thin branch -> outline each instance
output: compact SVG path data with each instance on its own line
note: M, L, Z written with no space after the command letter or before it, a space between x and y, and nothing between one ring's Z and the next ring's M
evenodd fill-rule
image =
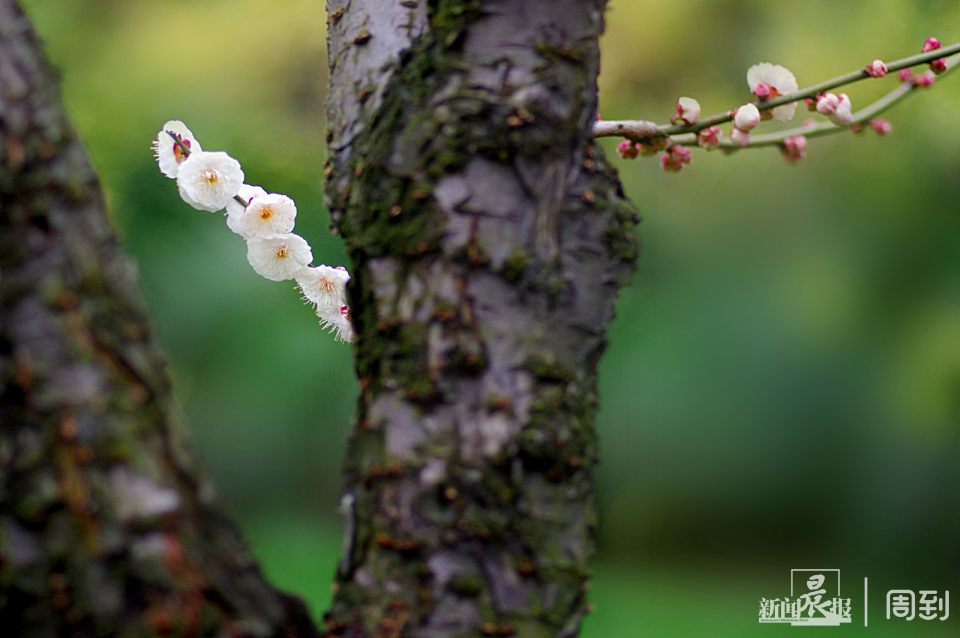
M690 125L657 125L652 122L641 120L599 121L594 124L594 137L619 136L638 141L656 136L668 136L695 133L708 127L725 123L733 119L733 112L729 111L706 118ZM857 70L814 85L793 93L769 100L752 102L761 110L768 110L776 107L814 97L820 93L871 77L864 68ZM904 58L887 64L888 73L930 62L936 59L947 57L960 53L960 42L949 46Z

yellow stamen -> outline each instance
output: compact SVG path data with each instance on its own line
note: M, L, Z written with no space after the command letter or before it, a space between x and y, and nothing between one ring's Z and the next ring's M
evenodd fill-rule
M267 220L271 218L273 214L272 209L268 206L264 206L261 210L259 215L262 220Z
M218 183L219 179L219 174L214 169L209 169L204 172L204 178L209 185L214 185Z
M275 255L279 259L284 259L288 257L288 250L286 246L282 246L276 249Z

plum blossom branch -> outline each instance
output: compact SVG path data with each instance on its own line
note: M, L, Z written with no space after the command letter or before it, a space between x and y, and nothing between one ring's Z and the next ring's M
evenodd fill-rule
M796 136L803 136L807 138L814 138L852 130L857 131L857 126L877 121L877 117L919 89L930 85L907 80L903 82L897 87L866 107L854 113L849 127L828 122L816 123L811 122L802 126L763 135L753 136L747 145L740 146L730 141L720 141L716 147L728 151L739 150L743 148L756 148L780 146L787 140ZM673 143L685 146L698 146L697 135L691 133L671 137ZM958 62L956 58L948 62L941 76L957 68ZM886 134L890 129L881 133Z
M302 296L314 309L322 327L332 330L339 341L351 341L353 337L349 306L346 302L346 285L350 277L345 268L322 265L310 267L313 257L311 246L301 237L293 233L297 211L294 201L285 195L266 192L262 187L244 184L244 174L238 162L224 152L204 152L193 134L182 122L174 120L166 123L154 140L153 147L160 170L166 176L176 181L182 199L196 209L212 212L226 211L226 226L246 241L248 262L259 275L271 281L296 280Z
M658 136L669 136L688 133L696 133L707 128L733 121L736 111L728 111L691 123L679 123L664 125L644 120L599 121L594 124L593 133L594 137L619 136L635 141L641 141ZM788 94L764 100L758 99L751 103L758 108L771 109L811 98L815 98L820 94L868 78L877 77L869 72L865 67ZM886 72L893 72L931 62L960 53L960 42L946 47L939 47L886 64Z

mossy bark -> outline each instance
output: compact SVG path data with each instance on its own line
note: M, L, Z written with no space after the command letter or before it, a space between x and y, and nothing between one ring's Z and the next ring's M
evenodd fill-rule
M316 636L303 604L269 587L236 529L215 507L211 486L187 450L173 418L165 363L152 342L133 267L118 245L106 218L102 193L90 165L60 105L58 83L24 14L13 0L0 0L0 393L0 634L7 636Z
M592 477L596 456L596 370L619 289L634 267L636 214L590 134L597 103L598 39L603 27L604 0L434 0L428 1L330 0L330 65L328 198L335 225L346 241L354 269L349 291L356 331L356 366L362 390L345 466L346 551L338 571L334 604L324 621L330 636L575 636L586 610L587 566L595 524Z

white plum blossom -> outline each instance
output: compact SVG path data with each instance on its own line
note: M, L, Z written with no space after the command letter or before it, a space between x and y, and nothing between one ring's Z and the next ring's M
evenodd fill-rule
M735 112L734 117L734 124L736 128L744 132L748 132L754 128L759 124L761 117L758 109L753 103L747 103L738 108Z
M254 185L242 184L236 196L227 203L226 210L226 224L231 231L239 235L242 235L239 224L240 217L249 203L255 198L261 196L268 194L262 187ZM237 200L238 197L243 203Z
M250 200L244 210L234 217L232 230L245 238L264 237L289 233L293 230L297 211L296 206L292 199L282 194L265 194L257 196Z
M354 335L351 320L350 306L346 305L338 307L317 307L317 314L322 328L330 330L338 341L351 342Z
M172 179L176 179L181 165L187 158L190 153L202 151L201 147L192 133L182 121L172 120L165 123L153 143L152 147L160 169L165 176Z
M304 299L318 308L325 307L331 307L337 309L346 304L346 285L351 277L344 267L332 267L325 265L318 266L301 270L295 277Z
M701 112L701 106L697 100L689 97L679 97L676 107L676 114L674 118L674 122L689 125L694 123L699 119Z
M236 195L243 184L244 175L239 162L223 152L194 152L180 165L177 177L178 188L181 196L188 204L199 210L214 212L224 209L229 201Z
M798 91L799 86L793 73L783 66L764 62L751 66L747 72L747 82L752 93L762 100L779 97ZM787 121L793 118L797 108L796 102L772 108L772 118L782 121Z
M247 241L247 257L248 261L255 272L265 278L274 281L293 279L299 271L308 266L312 259L312 252L308 243L301 237L295 234L287 233L261 238L252 238Z

